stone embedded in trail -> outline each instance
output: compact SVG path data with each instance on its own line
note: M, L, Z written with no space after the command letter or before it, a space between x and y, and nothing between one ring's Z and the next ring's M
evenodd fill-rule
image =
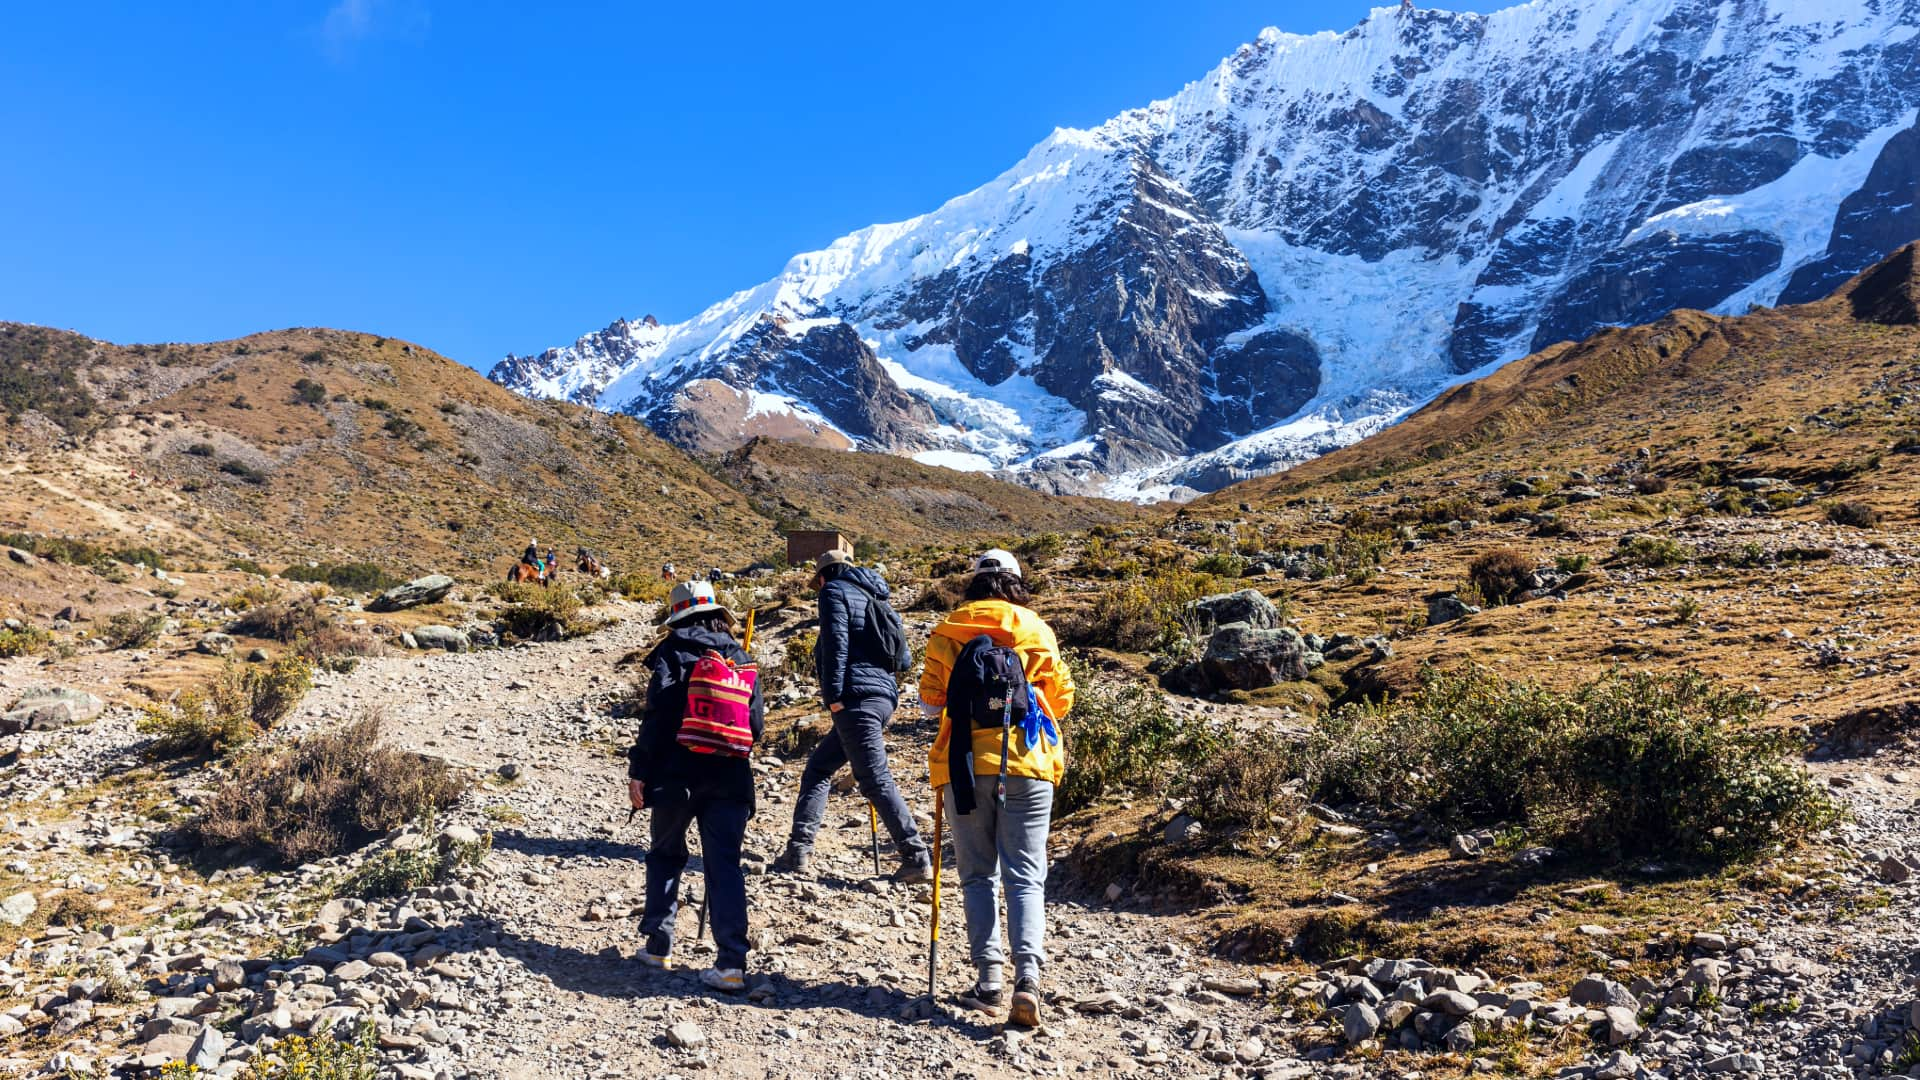
M451 577L440 574L431 574L408 582L388 590L366 605L366 610L377 613L394 612L421 605L440 601L450 592L455 583Z
M1639 1006L1638 1000L1625 986L1597 974L1590 974L1574 986L1569 997L1573 1005L1599 1008L1609 1006L1616 1006L1637 1010Z
M667 1038L672 1045L684 1049L694 1049L705 1045L707 1041L705 1033L699 1025L690 1021L683 1021L674 1024L668 1029Z

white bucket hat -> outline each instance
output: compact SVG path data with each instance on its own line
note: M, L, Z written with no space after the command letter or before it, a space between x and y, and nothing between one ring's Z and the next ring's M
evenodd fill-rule
M703 580L690 580L678 583L671 589L666 620L667 625L674 625L694 615L706 612L718 611L731 621L731 615L718 601L711 583Z

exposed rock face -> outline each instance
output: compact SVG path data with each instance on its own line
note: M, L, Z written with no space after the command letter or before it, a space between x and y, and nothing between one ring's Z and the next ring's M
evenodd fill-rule
M1175 96L1086 131L1057 131L1002 176L917 219L862 230L792 260L780 276L670 328L618 323L567 348L502 362L492 377L524 392L581 399L644 416L670 437L714 449L773 431L764 408L805 439L829 427L846 440L967 468L1011 468L1045 489L1145 496L1216 486L1333 449L1378 430L1467 370L1688 306L1724 311L1820 295L1920 233L1920 34L1920 0L1543 0L1490 15L1382 10L1349 32L1301 37L1268 30ZM685 393L701 381L734 387L734 395Z
M1885 254L1920 237L1920 127L1906 129L1887 141L1864 185L1841 202L1824 256L1799 268L1778 299L1783 304L1810 302L1828 295L1856 274L1877 262Z

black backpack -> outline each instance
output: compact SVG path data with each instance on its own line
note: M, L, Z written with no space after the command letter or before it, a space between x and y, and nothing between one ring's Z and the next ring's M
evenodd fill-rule
M983 634L969 640L956 658L948 681L946 709L950 722L949 768L957 812L965 816L975 808L972 730L1000 728L1002 733L1001 777L1004 773L1010 729L1025 724L1030 700L1029 687L1019 653Z
M901 674L912 670L913 658L903 621L895 609L885 600L858 582L850 582L867 594L870 601L865 621L867 642L873 656L879 658L892 674Z

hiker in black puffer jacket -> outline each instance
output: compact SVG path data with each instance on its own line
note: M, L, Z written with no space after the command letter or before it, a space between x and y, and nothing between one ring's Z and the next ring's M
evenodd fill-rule
M820 557L815 581L819 590L820 629L816 648L816 670L823 702L831 714L834 729L813 750L804 769L788 846L773 868L792 873L804 868L824 816L832 777L843 766L851 766L860 792L872 803L901 855L901 866L893 879L909 883L931 881L931 856L890 772L883 737L885 724L895 713L898 697L892 658L879 655L869 625L876 604L885 603L890 595L885 581L871 570L853 565L847 551L833 550Z
M675 587L669 601L668 634L645 658L650 675L639 734L629 753L629 795L634 809L651 808L651 841L646 859L646 895L641 930L646 942L639 959L650 968L666 968L670 963L681 876L689 856L685 833L696 822L700 833L705 886L718 954L714 968L701 973L702 984L723 991L743 990L748 943L748 911L741 855L746 826L755 809L755 783L748 758L693 751L680 743L682 724L687 717L689 679L697 662L710 651L738 665L752 660L731 634L732 616L717 602L709 582L686 582ZM756 743L764 731L764 701L756 683L750 702L750 730Z

